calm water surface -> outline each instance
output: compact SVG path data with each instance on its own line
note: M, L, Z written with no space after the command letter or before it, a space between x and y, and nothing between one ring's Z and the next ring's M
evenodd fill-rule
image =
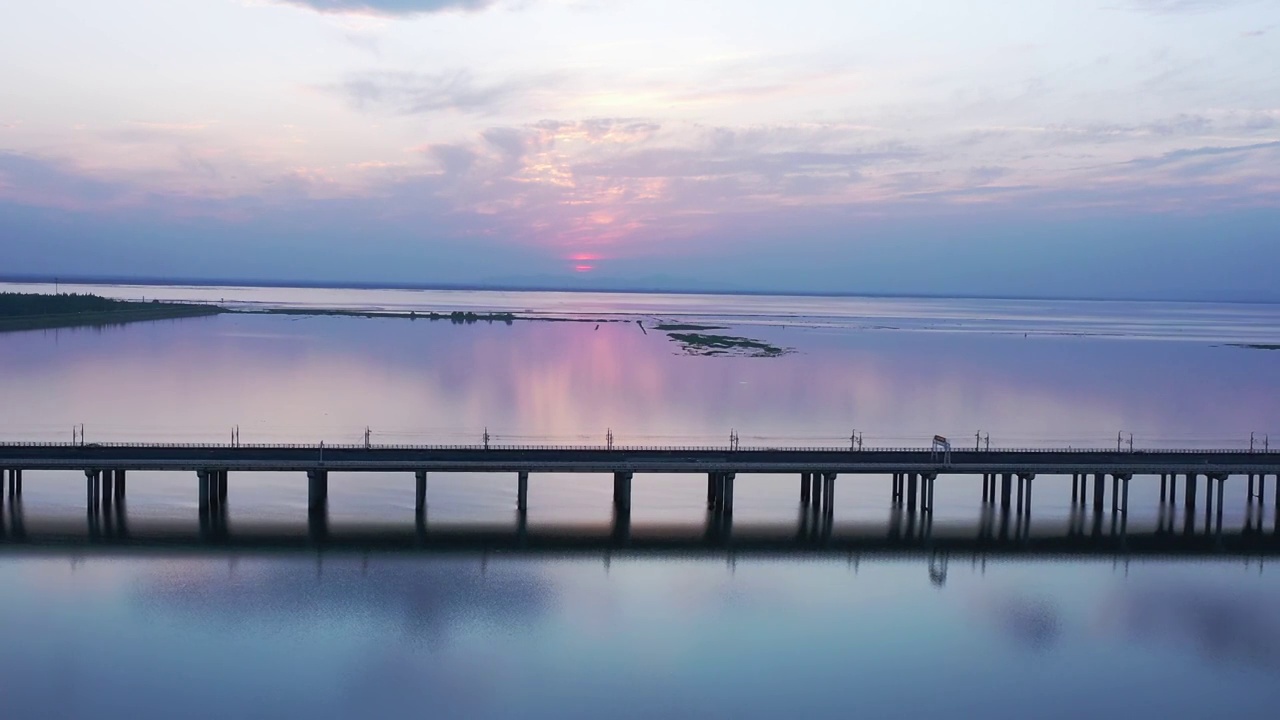
M1013 560L950 558L945 583L930 582L929 557L865 558L403 555L344 553L102 554L73 543L64 548L0 547L0 699L5 717L400 717L413 713L444 717L851 717L1148 717L1272 717L1280 690L1280 578L1259 561ZM1231 345L1280 343L1280 310L1273 306L673 296L95 287L108 294L288 306L524 312L613 322L450 323L399 319L234 315L106 328L0 334L0 440L66 440L81 422L90 441L225 441L236 424L247 442L361 443L367 426L375 443L477 443L487 428L495 443L595 444L610 430L619 444L726 444L731 430L747 445L843 445L856 429L869 446L923 446L935 432L968 444L979 430L996 446L1108 446L1132 432L1135 446L1248 447L1250 432L1280 440L1280 353ZM514 522L514 477L431 475L428 522L439 526ZM331 525L413 524L413 478L333 474ZM547 475L531 479L530 526L604 526L610 521L609 478ZM306 483L301 476L241 473L230 477L230 523L305 523ZM195 479L175 473L133 473L129 482L129 522L196 525ZM633 524L703 524L704 477L640 477L634 483ZM794 351L778 358L693 357L652 325L663 319L708 321ZM29 533L84 521L84 477L73 473L27 473L22 513ZM797 523L798 483L792 476L740 477L734 522L786 528ZM888 486L865 477L837 485L836 523L870 528L888 522ZM937 521L961 529L979 518L977 478L939 480ZM1052 533L1067 523L1070 485L1045 478L1036 485L1036 531ZM1131 527L1155 525L1157 483L1136 478ZM1245 514L1243 480L1227 487L1226 522L1238 525Z

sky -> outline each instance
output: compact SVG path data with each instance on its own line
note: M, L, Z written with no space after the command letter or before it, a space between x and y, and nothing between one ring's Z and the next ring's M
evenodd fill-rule
M1280 2L1260 0L900 0L891 3L820 0L329 0L0 0L0 276L111 277L756 291L1099 297L1280 301Z

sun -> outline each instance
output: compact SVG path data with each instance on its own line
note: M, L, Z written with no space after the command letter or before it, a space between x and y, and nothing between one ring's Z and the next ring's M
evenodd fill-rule
M579 273L586 273L595 269L595 261L601 259L599 255L590 253L576 253L567 258L574 263L573 268L574 272Z

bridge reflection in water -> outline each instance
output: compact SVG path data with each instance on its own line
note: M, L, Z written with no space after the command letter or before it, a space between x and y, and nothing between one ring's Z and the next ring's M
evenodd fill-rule
M1240 528L1224 528L1221 521L1198 524L1196 510L1183 511L1164 504L1156 520L1131 529L1126 513L1099 513L1077 505L1067 517L1037 519L985 506L975 522L934 522L931 513L895 509L881 522L838 523L803 506L795 523L734 523L731 516L710 511L702 523L667 524L655 523L632 524L630 513L616 513L609 522L568 524L529 524L525 513L516 513L509 523L437 523L420 514L415 524L330 523L326 515L311 515L306 523L230 521L225 509L188 520L131 520L123 499L91 509L85 521L46 517L27 518L21 498L11 498L0 514L0 553L57 549L74 551L167 549L217 552L229 550L297 550L417 552L497 552L519 554L754 555L955 554L1062 557L1067 556L1280 556L1280 528L1263 526L1260 515L1247 514Z

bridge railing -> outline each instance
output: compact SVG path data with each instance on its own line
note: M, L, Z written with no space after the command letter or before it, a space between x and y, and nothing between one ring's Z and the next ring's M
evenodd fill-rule
M603 452L720 452L738 454L758 452L811 452L860 454L894 452L929 453L929 447L868 447L852 449L847 446L723 446L673 445L568 445L464 444L378 444L278 443L179 443L111 441L82 443L78 442L0 441L0 448L102 448L242 450L337 450L342 451L365 450L445 451L454 450L477 451L580 451ZM1113 448L1039 447L1000 447L980 450L954 449L952 455L1000 453L1084 453L1138 455L1149 454L1259 454L1264 451L1238 448L1162 448L1119 450Z

